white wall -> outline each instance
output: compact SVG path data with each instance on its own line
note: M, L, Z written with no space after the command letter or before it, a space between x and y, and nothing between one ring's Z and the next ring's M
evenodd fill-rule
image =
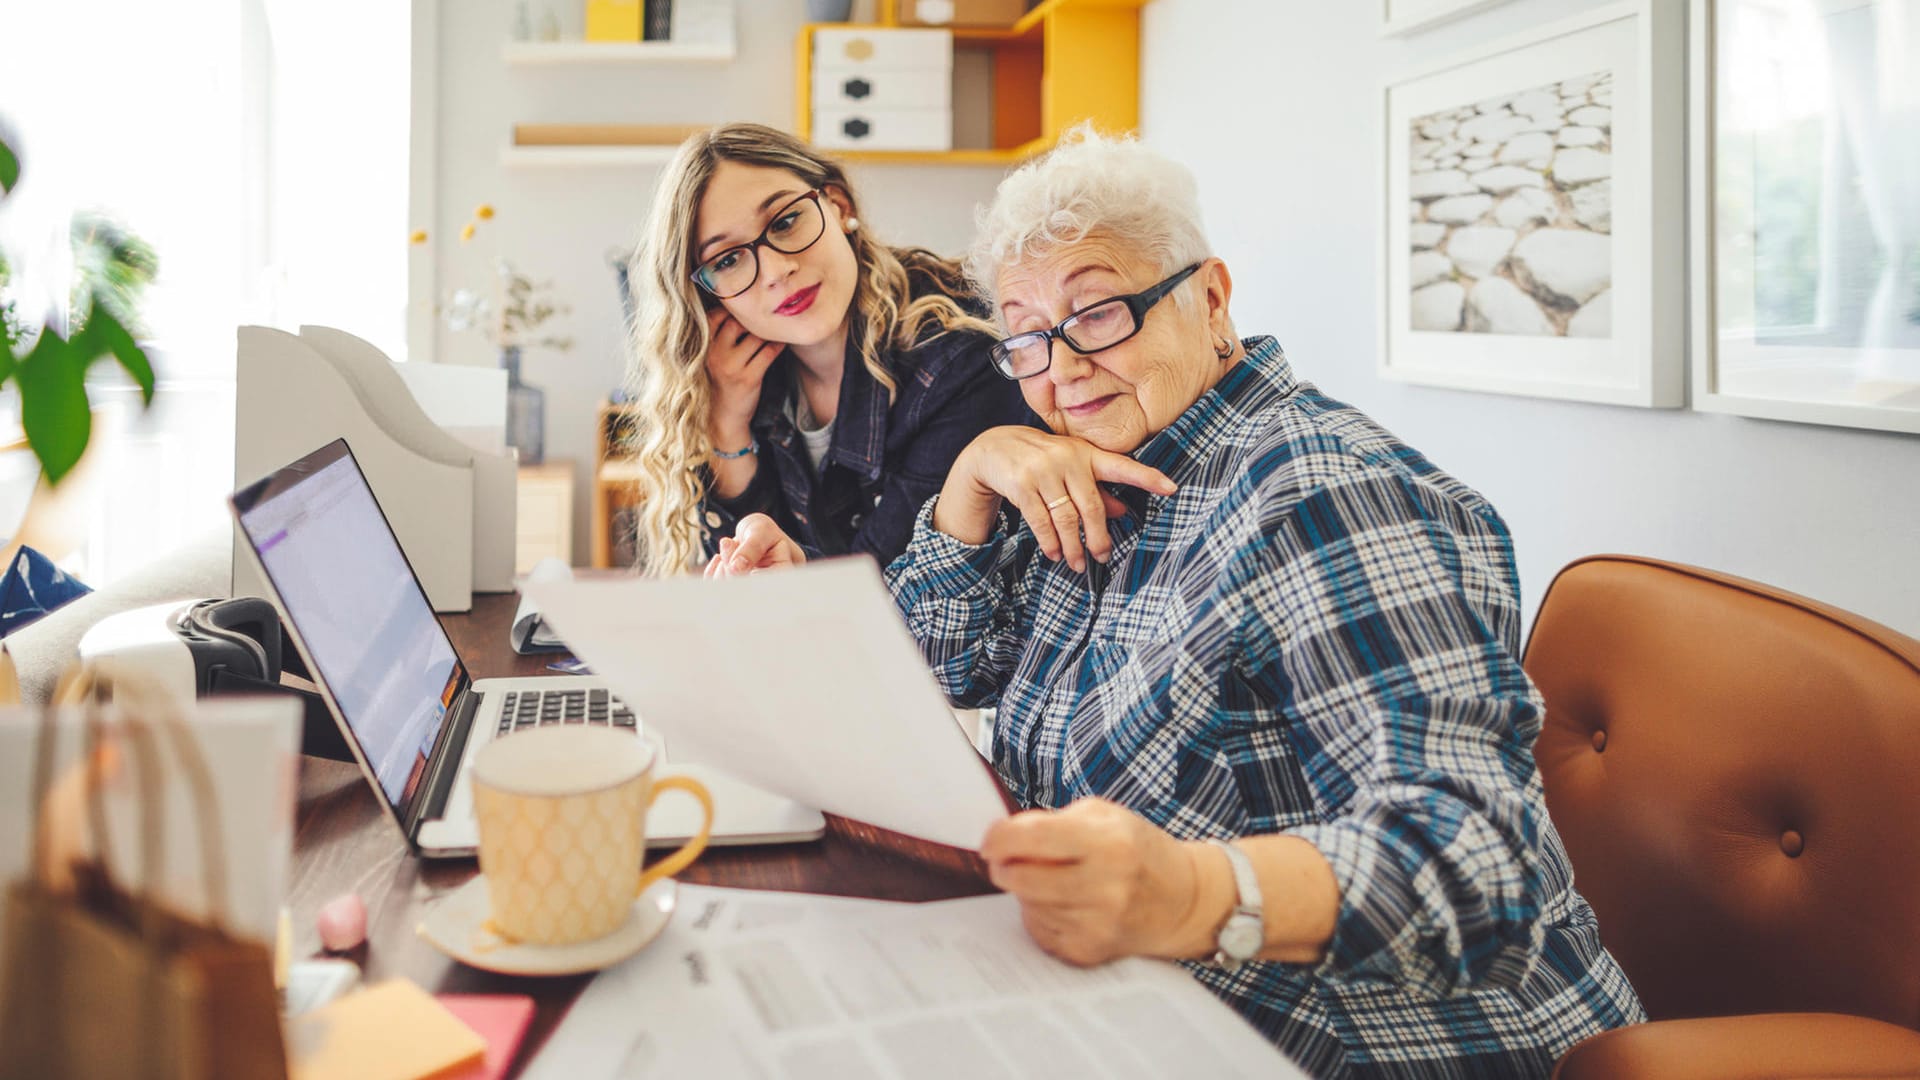
M1519 0L1403 40L1378 38L1379 0L1153 0L1143 22L1143 129L1148 140L1196 170L1211 237L1236 277L1234 311L1242 334L1271 333L1285 346L1299 374L1371 414L1449 471L1488 495L1512 526L1529 616L1558 567L1583 554L1613 550L1679 560L1755 578L1850 609L1914 635L1920 629L1920 438L1678 411L1657 411L1415 387L1383 380L1376 372L1376 285L1380 272L1381 84L1390 77L1482 42L1600 5L1587 0Z
M576 461L575 562L587 562L587 517L595 409L608 391L622 382L625 361L617 294L606 254L633 246L657 177L657 168L506 168L498 160L514 123L584 121L692 124L751 120L791 130L794 121L795 37L806 16L802 0L736 0L739 51L730 64L592 65L573 67L507 67L499 56L514 19L514 0L439 0L436 88L438 103L435 199L437 220L428 223L440 295L456 287L485 288L495 254L507 257L534 279L551 279L573 312L556 326L576 340L572 351L529 353L523 377L547 392L547 455ZM997 168L869 166L851 168L864 223L890 242L957 254L971 234L973 206L989 197L1001 173ZM491 364L495 352L477 333L451 334L442 325L436 333L434 356L444 362ZM480 203L492 203L498 214L466 245L457 234ZM578 37L581 3L554 3L568 37ZM543 5L529 2L537 26Z

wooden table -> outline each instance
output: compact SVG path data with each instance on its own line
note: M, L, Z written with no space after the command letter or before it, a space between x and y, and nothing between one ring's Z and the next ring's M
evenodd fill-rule
M366 984L404 975L430 991L527 994L537 1002L537 1014L514 1071L526 1066L590 977L525 978L499 975L461 966L415 935L415 929L429 902L467 882L478 870L473 860L424 862L414 857L354 765L313 758L303 758L289 898L297 957L320 950L314 918L322 904L343 893L358 892L369 910L369 943L348 956L361 965ZM812 843L711 849L678 879L705 884L923 902L994 892L976 858L956 851L828 815L826 837ZM507 631L517 596L476 594L471 614L441 618L474 679L544 673L551 656L519 656L507 646Z

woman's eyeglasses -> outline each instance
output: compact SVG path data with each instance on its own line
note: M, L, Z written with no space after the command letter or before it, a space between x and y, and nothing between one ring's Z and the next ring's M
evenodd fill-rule
M699 265L692 274L692 280L701 288L718 299L727 299L741 294L753 285L759 273L757 250L762 244L784 254L798 254L811 246L824 234L825 220L819 201L821 192L815 189L798 196L777 211L759 237L748 243L723 250Z
M1056 337L1080 354L1092 354L1122 343L1138 333L1148 310L1202 266L1197 262L1142 292L1109 298L1075 311L1051 329L1017 334L995 343L990 350L991 360L1003 376L1016 381L1046 372L1051 366L1051 342Z

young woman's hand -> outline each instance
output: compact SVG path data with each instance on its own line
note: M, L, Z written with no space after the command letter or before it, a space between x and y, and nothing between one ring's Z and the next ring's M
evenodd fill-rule
M736 527L734 536L721 539L718 552L707 564L702 576L709 578L743 576L760 570L792 567L802 565L808 560L804 552L767 514L755 513L742 518Z
M1065 561L1077 571L1085 571L1087 555L1103 563L1113 550L1105 521L1125 514L1124 504L1096 486L1100 482L1121 483L1163 495L1173 494L1176 486L1163 474L1126 456L1100 449L1081 439L1050 434L1026 427L1011 426L989 429L969 444L956 460L941 491L932 521L934 528L966 543L983 544L991 535L1002 500L1012 503L1021 513L1047 558Z
M716 307L707 313L711 339L705 362L713 393L710 433L718 449L731 451L744 447L750 441L749 422L757 406L765 373L785 346L764 340L749 333L722 307Z

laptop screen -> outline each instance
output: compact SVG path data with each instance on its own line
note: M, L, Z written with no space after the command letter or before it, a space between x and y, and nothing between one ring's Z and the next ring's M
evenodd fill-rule
M240 523L286 613L385 794L403 822L422 785L428 761L466 674L345 440L338 440L235 494L233 502Z

